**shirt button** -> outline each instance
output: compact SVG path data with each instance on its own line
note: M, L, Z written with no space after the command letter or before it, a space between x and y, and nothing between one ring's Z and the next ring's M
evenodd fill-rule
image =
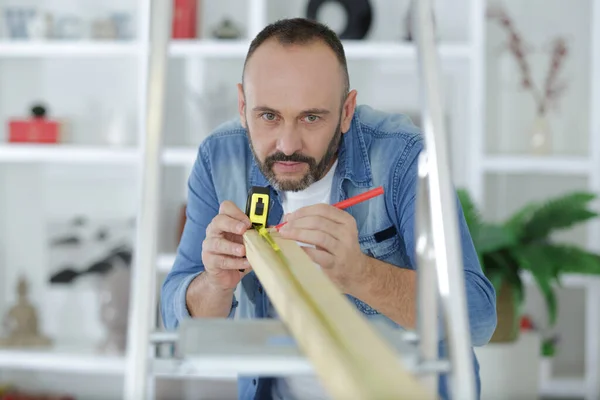
M252 381L255 386L256 384L256 379L252 379L254 380Z

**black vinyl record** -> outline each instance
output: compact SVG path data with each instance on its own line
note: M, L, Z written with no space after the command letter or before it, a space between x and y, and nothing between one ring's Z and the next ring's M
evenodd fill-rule
M364 39L369 31L372 23L372 8L369 0L309 0L307 7L306 18L317 21L317 15L320 8L327 2L332 2L340 4L344 9L346 13L346 23L342 32L337 32L339 39Z

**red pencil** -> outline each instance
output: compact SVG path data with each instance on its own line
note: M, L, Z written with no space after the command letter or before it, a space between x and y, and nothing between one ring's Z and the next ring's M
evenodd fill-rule
M366 192L352 197L334 204L333 206L340 209L345 209L349 207L365 201L372 198L383 194L384 190L382 186L373 189ZM278 230L287 223L285 222L279 224L274 227L277 231Z

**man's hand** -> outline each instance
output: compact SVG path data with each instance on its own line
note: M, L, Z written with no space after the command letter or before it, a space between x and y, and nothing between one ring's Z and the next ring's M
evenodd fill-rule
M251 270L250 265L245 257L245 249L242 236L251 226L248 216L233 203L225 200L220 207L219 214L213 218L206 230L206 237L202 245L202 259L205 269L207 282L215 288L225 290L234 289L243 277Z
M287 215L285 219L287 223L280 228L280 233L283 238L313 245L317 248L302 247L314 262L320 265L327 276L337 285L339 289L346 293L352 292L354 287L360 284L367 275L368 257L362 253L358 240L358 233L355 219L347 212L327 204L319 204L311 206L307 206Z

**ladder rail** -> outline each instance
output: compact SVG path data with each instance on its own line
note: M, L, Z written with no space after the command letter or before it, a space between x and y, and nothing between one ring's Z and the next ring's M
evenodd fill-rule
M432 0L418 0L414 9L413 28L415 32L420 76L422 117L425 148L420 160L419 177L419 185L424 186L417 193L417 203L424 202L416 216L417 238L428 244L418 249L420 259L424 261L425 273L419 275L419 288L427 288L431 291L437 285L442 312L445 324L445 336L451 368L449 373L451 398L463 400L476 400L476 395L464 275L457 219L457 198L451 180L446 131L444 121L442 87L440 83L440 62L435 43ZM434 314L429 317L422 316L419 332L423 357L429 357L437 351L438 324L433 322L437 320L437 305L429 309L422 309L421 313ZM431 294L420 289L419 302L431 306ZM430 274L427 267L432 263L437 274Z
M159 0L150 0L150 32L149 54L142 55L149 58L149 66L146 114L146 134L144 144L143 161L141 167L141 189L139 201L139 211L137 221L137 233L133 264L129 310L130 314L127 341L127 349L125 379L122 397L126 400L140 400L151 398L154 390L150 385L154 381L148 379L150 372L150 332L155 322L155 297L158 223L160 211L160 190L162 170L161 157L167 63L168 59L168 47L170 40L170 25L172 9L171 1Z
M452 398L464 400L475 399L475 381L471 357L471 343L468 325L463 265L458 238L455 197L449 174L446 138L443 118L438 60L434 41L431 0L419 0L413 9L421 87L422 112L424 124L425 150L420 160L417 220L416 227L418 243L423 245L416 250L424 273L419 273L419 324L420 346L423 362L437 359L438 327L438 300L446 323L446 338L449 349L451 388ZM149 62L147 121L143 164L140 172L142 177L140 205L132 281L124 396L125 400L137 400L149 398L151 391L148 384L150 369L150 333L154 319L154 302L155 296L158 217L160 213L161 154L164 113L164 97L172 7L169 1L151 0L151 18L150 39ZM439 294L430 289L437 286Z

